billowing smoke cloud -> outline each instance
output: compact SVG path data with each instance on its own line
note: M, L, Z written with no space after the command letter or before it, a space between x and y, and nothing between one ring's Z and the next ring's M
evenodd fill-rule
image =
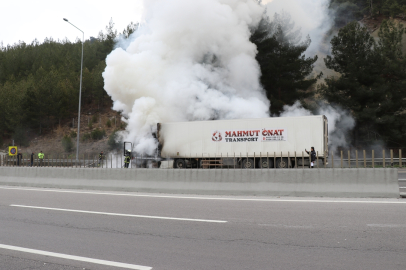
M267 15L272 19L275 13L281 14L283 12L289 13L296 26L301 29L301 33L305 36L309 35L312 41L306 53L307 54L314 54L320 51L320 47L324 42L325 35L331 28L332 24L332 20L329 14L328 7L330 0L265 0L261 2L266 5Z
M339 147L349 148L348 147L351 143L348 137L349 133L353 129L355 125L355 121L352 117L348 111L346 111L339 107L334 107L330 105L326 104L321 104L315 113L318 115L325 115L328 120L329 142L329 151L334 151L332 152L337 153L336 149ZM291 106L284 106L284 111L281 115L281 117L308 116L313 115L313 113L303 107L299 101L297 101Z
M104 73L105 89L114 102L113 109L122 112L128 124L126 132L122 134L124 140L134 142L136 146L135 150L140 153L152 154L156 148L156 142L152 135L156 130L156 123L160 122L269 117L269 103L259 82L260 70L255 58L256 46L249 41L250 29L258 24L265 9L254 0L143 0L143 17L140 28L133 34L128 44L114 50L107 58L107 66Z

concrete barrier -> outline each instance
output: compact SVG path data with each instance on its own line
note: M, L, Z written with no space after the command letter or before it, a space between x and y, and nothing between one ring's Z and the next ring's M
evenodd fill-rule
M389 168L367 169L284 169L257 169L253 170L241 169L184 169L117 169L61 168L44 168L0 167L0 185L52 188L81 189L119 191L189 194L267 196L292 196L339 197L369 197L396 198L400 197L398 180L397 169Z

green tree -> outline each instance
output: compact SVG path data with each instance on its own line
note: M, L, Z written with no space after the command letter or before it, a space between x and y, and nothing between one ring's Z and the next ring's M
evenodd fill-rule
M110 150L120 150L122 146L122 142L119 141L119 137L116 130L109 136L109 138L107 142L108 145Z
M138 28L139 27L139 23L134 24L132 21L123 31L123 36L127 39L129 38L131 34L135 32Z
M14 133L12 137L16 145L21 146L19 147L23 146L25 147L29 145L28 134L28 130L25 128L21 126L19 126L15 128Z
M316 82L316 78L308 78L313 70L314 64L317 60L317 56L306 58L304 53L309 46L311 41L308 36L303 42L301 38L300 30L295 29L295 24L291 20L290 14L285 13L275 15L274 19L271 23L268 19L263 19L256 30L252 33L251 40L257 47L258 52L256 58L260 66L261 72L261 83L265 90L268 98L271 102L270 110L272 114L279 114L283 109L283 105L291 105L297 100L302 100L312 95L312 93L306 90Z
M62 139L62 145L66 153L67 152L72 152L74 147L73 144L71 137L67 135L65 135Z
M322 95L328 102L337 104L351 111L356 121L355 138L370 142L378 134L378 138L396 145L401 144L405 136L405 119L403 113L404 107L406 75L406 64L401 51L401 43L403 27L390 21L385 21L379 33L379 40L377 44L366 28L355 22L349 24L340 30L337 36L332 39L332 56L327 56L324 60L328 68L340 73L340 77L331 77L326 79L326 84L321 86L319 90Z

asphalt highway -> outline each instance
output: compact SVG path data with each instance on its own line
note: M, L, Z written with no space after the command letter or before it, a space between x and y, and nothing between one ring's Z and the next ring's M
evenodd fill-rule
M207 269L313 269L406 269L406 199L361 199L222 197L127 193L4 187L0 187L0 269L10 270L31 269L41 270L66 269L142 269L194 270Z

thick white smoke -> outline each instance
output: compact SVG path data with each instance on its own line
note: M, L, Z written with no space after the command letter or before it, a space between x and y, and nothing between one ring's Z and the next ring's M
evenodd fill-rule
M329 146L329 151L334 151L332 152L337 153L336 149L339 147L343 147L346 148L350 145L350 141L348 137L349 132L353 129L355 125L355 121L352 117L349 112L342 109L338 107L334 107L330 105L322 104L315 114L320 115L325 115L328 120ZM314 114L308 110L304 108L298 100L291 106L284 105L283 109L285 110L281 113L281 117L309 116Z
M265 9L254 0L143 0L143 16L141 27L133 34L127 47L115 49L106 59L107 65L104 73L105 89L114 102L113 109L123 112L128 124L124 139L135 143L137 152L151 154L156 148L156 142L152 135L158 122L268 117L269 103L259 82L260 70L255 58L256 46L250 42L250 27L255 27L260 20Z
M272 19L275 13L281 14L283 12L289 13L296 26L301 29L301 33L305 36L309 35L312 41L306 53L307 54L315 54L319 52L321 43L322 44L326 34L331 28L332 24L332 20L328 10L330 0L265 0L261 2L266 5L267 15Z

